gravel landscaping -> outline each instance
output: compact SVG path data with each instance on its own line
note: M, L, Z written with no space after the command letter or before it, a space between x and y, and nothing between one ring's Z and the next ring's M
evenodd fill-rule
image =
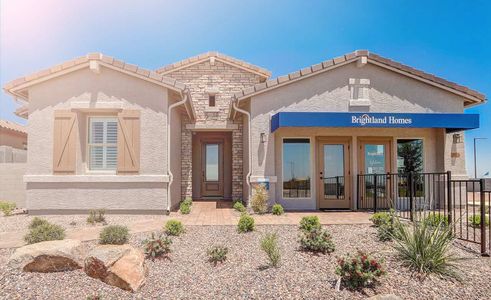
M377 294L395 294L405 299L488 299L491 294L491 282L488 277L491 272L491 258L485 258L456 242L453 250L460 256L466 258L461 264L463 282L442 279L432 276L421 279L399 263L389 243L382 243L377 240L375 228L368 225L339 225L325 226L331 233L337 249L332 255L313 255L298 250L298 231L296 226L280 225L276 226L257 226L256 231L251 233L237 234L235 226L188 226L184 236L173 238L172 251L168 260L148 261L149 273L146 284L137 292L133 294L105 284L84 274L82 270L59 273L25 273L7 268L5 264L13 249L0 249L0 299L85 299L87 295L98 294L104 299L141 299L158 298L181 299L269 299L273 298L290 299L362 299ZM371 252L375 258L385 258L385 263L388 274L380 280L380 285L355 292L342 289L336 292L335 285L337 278L334 272L336 265L336 257L358 249ZM282 257L279 268L267 268L267 259L264 253L260 250L259 241L268 232L278 232ZM206 249L218 244L225 245L230 249L226 262L215 267L207 261ZM130 243L136 246L141 246L141 242L149 234L136 234L131 237ZM87 242L88 247L94 246L96 242Z

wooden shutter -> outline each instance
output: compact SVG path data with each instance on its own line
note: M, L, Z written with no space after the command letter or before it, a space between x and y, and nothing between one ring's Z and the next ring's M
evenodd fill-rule
M77 126L76 113L69 111L55 111L54 114L53 158L53 173L75 174L76 166L76 146Z
M140 165L140 111L136 110L124 110L118 114L118 158L117 173L138 173Z

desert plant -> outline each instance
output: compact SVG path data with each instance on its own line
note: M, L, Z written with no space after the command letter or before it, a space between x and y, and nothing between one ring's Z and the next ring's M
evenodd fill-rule
M94 225L96 223L101 223L106 224L105 215L105 210L103 209L99 209L97 210L91 210L89 211L89 215L87 218L87 223Z
M448 216L444 215L440 213L430 213L429 215L424 218L423 222L430 226L448 226L449 222L448 221Z
M144 251L145 255L153 260L156 258L166 257L171 251L170 247L173 241L167 236L163 235L156 237L154 232L152 232L149 238L148 238L143 241Z
M254 218L251 216L245 213L243 213L240 218L238 224L238 232L241 233L249 232L254 230L255 225Z
M272 207L272 214L275 215L282 215L284 213L284 209L281 204L274 204Z
M48 224L50 223L45 219L43 219L39 217L34 217L31 221L28 227L30 229L32 229L41 225Z
M180 221L176 220L168 220L165 225L165 229L164 227L165 232L169 235L176 236L178 236L185 232L185 229L183 225Z
M189 214L191 211L191 205L187 204L185 203L187 202L181 202L180 206L180 210L181 214Z
M27 244L32 244L45 241L59 240L63 240L65 236L65 231L60 225L52 224L44 220L46 223L41 223L31 228L30 229L28 234L23 237Z
M269 260L270 265L274 267L277 267L280 261L281 257L280 248L279 250L278 241L278 237L276 233L268 233L261 241L260 246L261 244L261 249L265 252Z
M208 260L210 262L217 266L218 262L222 263L226 260L228 252L228 248L220 245L216 245L218 246L214 246L207 250Z
M332 253L335 249L335 245L330 235L327 230L319 228L313 228L309 231L302 231L300 235L300 245L301 249L305 251L327 253Z
M246 209L242 202L238 201L234 203L233 207L236 211L241 212L245 212L246 210Z
M391 215L387 212L376 212L378 213L374 213L370 218L370 221L377 227L382 225L390 221L391 217Z
M254 212L259 214L263 214L267 212L268 210L268 203L269 197L268 192L264 184L259 184L254 187L254 189L251 201L251 207Z
M102 300L103 298L99 293L95 293L91 295L87 295L86 297L86 300Z
M192 206L192 199L191 197L187 197L181 202L184 204L190 206Z
M14 202L0 201L0 210L3 212L5 216L10 216L15 208L16 208L16 204Z
M470 215L468 219L471 227L477 228L481 226L481 216L479 215L472 215L471 217ZM489 225L490 221L489 216L486 215L485 218L485 225Z
M433 273L442 276L446 276L458 278L457 265L458 258L449 251L454 238L451 226L443 226L445 221L442 219L435 225L428 222L413 222L408 225L404 224L396 218L394 220L394 231L393 240L396 242L392 245L398 253L398 257L409 267L416 271L424 274Z
M380 241L390 241L395 233L394 231L394 227L393 222L389 221L388 223L383 223L379 226L377 228L377 237L378 237Z
M116 225L111 225L106 227L102 230L100 234L99 239L100 244L106 244L121 245L127 243L129 238L129 231L127 227L126 226Z
M369 285L370 285L376 282L377 278L387 273L386 272L381 263L366 253L359 250L355 255L351 256L348 254L346 257L338 258L338 265L335 272L340 276L343 283L350 289L355 289Z
M320 221L318 217L319 216L305 216L304 218L303 216L300 222L300 230L305 231L311 231L314 229L320 229L321 227Z

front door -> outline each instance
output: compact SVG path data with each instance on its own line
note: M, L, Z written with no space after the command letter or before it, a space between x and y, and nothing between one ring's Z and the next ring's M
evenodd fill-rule
M319 169L319 186L318 203L320 209L326 208L331 209L343 209L350 208L350 178L349 141L344 139L332 140L327 139L325 140L319 140L318 147Z
M202 196L207 197L223 197L224 193L223 166L223 140L205 140L202 144L201 156L202 158L202 181L201 186Z

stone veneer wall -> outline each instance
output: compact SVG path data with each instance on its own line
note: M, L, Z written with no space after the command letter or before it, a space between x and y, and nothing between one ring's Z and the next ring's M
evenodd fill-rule
M222 62L215 58L213 66L208 58L206 61L164 74L187 85L191 93L194 107L196 111L196 120L193 124L188 118L182 117L182 170L181 193L183 198L192 196L192 130L187 129L185 125L192 124L200 127L201 130L205 130L209 125L211 130L217 126L225 128L229 125L233 124L237 129L232 130L232 195L233 199L242 198L242 192L244 179L243 168L243 126L242 117L238 117L232 123L228 120L231 98L234 93L238 92L244 88L255 84L265 80L258 75ZM208 100L209 90L217 90L216 99L216 111L210 111L208 104Z

